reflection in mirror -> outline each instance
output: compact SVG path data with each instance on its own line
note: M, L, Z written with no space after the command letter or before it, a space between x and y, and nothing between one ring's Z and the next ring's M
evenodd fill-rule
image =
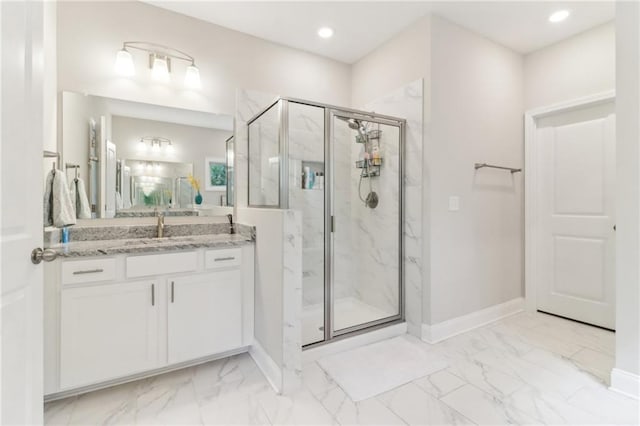
M84 181L92 218L127 217L153 215L157 210L173 215L222 215L232 211L228 206L233 194L231 170L227 170L230 158L233 163L233 152L228 150L234 121L230 116L173 108L68 92L62 92L62 161L81 166L68 172L67 180L73 180L76 172L78 180ZM204 161L208 158L221 158L225 184L215 186L205 185L210 177Z
M227 182L226 188L227 206L234 206L234 201L235 197L233 184L234 178L234 151L235 153L234 137L232 136L226 140L226 160Z

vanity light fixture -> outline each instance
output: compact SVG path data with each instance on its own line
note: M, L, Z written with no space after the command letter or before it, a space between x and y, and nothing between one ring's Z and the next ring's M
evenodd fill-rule
M567 10L558 10L550 15L548 19L550 21L548 22L556 23L561 22L568 18L570 14L571 13Z
M201 84L199 70L196 66L194 57L180 50L171 47L149 42L128 41L123 43L122 49L117 52L115 66L116 72L121 75L129 77L135 75L135 69L132 55L130 50L139 50L147 53L149 58L149 67L151 71L151 76L153 80L166 83L170 81L172 69L171 64L172 59L184 61L189 63L186 69L184 80L185 87L192 89L200 88Z
M330 27L326 27L326 26L318 29L318 36L324 39L327 39L332 37L334 33L334 30Z

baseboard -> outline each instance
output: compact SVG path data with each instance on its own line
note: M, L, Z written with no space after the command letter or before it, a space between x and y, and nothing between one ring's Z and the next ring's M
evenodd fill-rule
M365 333L347 337L314 347L303 350L302 355L303 364L315 361L323 357L370 344L402 335L407 334L407 322L401 322L401 323L385 326L375 330L368 331Z
M248 352L248 347L243 347L218 354L167 366L148 371L135 374L124 377L106 381L90 385L64 390L57 392L46 394L43 396L44 402L48 402L79 395L90 392L147 378L181 369L186 368L243 353Z
M434 344L454 336L477 328L506 317L523 311L525 305L524 298L521 297L496 305L436 324L432 325L422 324L422 340L426 342Z
M636 399L640 399L640 375L638 375L615 368L613 368L611 374L611 385L609 389L616 392L630 397Z
M249 353L276 393L281 394L282 392L282 382L283 384L282 372L277 364L269 355L259 343L254 339L252 344L249 349Z

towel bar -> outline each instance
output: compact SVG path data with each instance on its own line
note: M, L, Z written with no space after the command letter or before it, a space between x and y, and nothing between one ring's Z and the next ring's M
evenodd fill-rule
M475 162L474 167L476 170L482 168L492 168L497 169L506 170L510 171L511 174L519 172L523 171L522 170L521 168L513 168L500 166L492 165L485 163L476 163Z

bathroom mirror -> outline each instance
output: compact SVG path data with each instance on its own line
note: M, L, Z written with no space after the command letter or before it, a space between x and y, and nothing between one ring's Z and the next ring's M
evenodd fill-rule
M174 108L63 91L61 95L62 111L62 128L60 146L61 159L57 169L64 171L71 187L76 179L82 179L92 218L130 217L154 215L158 210L170 215L222 215L232 212L229 194L233 194L232 170L227 170L233 159L233 151L228 144L234 130L232 116ZM82 196L83 191L76 189L72 197ZM215 169L209 164L209 159L216 159ZM210 183L215 170L215 186Z

